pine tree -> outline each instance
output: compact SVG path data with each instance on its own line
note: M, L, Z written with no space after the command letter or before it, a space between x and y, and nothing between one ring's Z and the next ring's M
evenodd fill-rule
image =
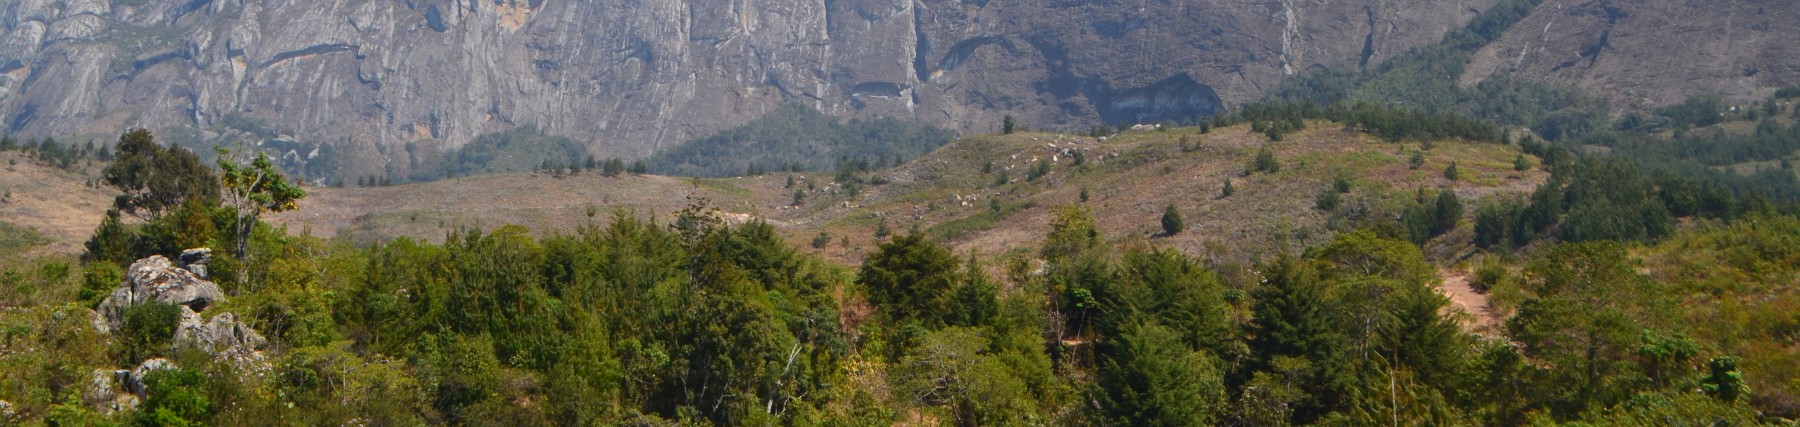
M1170 204L1166 208L1162 216L1161 221L1162 228L1165 236L1172 236L1181 233L1184 229L1185 225L1182 216L1177 208L1174 204Z

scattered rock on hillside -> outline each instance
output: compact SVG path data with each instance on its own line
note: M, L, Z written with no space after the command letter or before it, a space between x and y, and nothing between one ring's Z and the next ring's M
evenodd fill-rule
M144 361L137 367L129 371L123 380L127 390L141 398L146 395L148 386L145 380L149 374L156 371L177 369L177 366L173 362L162 358L152 358Z
M82 394L83 401L90 407L105 413L109 413L135 409L140 402L139 396L132 393L120 393L121 386L129 389L127 385L132 377L132 370L95 369L91 374L86 388Z

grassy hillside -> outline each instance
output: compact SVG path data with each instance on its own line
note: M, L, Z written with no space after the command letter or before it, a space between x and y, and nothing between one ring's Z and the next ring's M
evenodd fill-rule
M435 240L458 228L520 224L538 232L569 231L580 225L605 222L612 210L627 208L665 218L686 204L688 195L703 197L738 219L761 218L771 222L792 244L853 264L874 248L882 222L895 235L916 228L960 251L996 255L1018 248L1037 247L1048 229L1052 208L1079 203L1093 211L1103 235L1122 242L1155 240L1156 245L1242 260L1322 243L1337 232L1401 212L1424 189L1452 188L1474 210L1475 201L1499 193L1527 193L1548 176L1539 170L1515 171L1516 147L1454 141L1433 142L1429 150L1417 143L1393 143L1327 122L1318 122L1275 143L1244 125L1202 132L1197 128L1126 132L1107 138L1041 133L969 136L897 168L865 174L781 173L750 177L686 179L657 176L604 177L590 172L576 175L506 174L375 188L315 188L297 211L276 217L274 222L320 236L342 236L365 243L404 235ZM1316 198L1342 177L1352 185L1335 210L1318 210ZM1171 203L1186 217L1187 231L1162 237L1158 219ZM1266 146L1281 165L1279 172L1244 175L1257 153ZM1443 171L1452 161L1458 165L1460 181L1446 180ZM1415 169L1409 166L1414 152L1421 152L1426 162ZM1232 196L1220 197L1227 178L1236 190ZM821 249L811 245L821 232L829 238ZM1438 251L1447 256L1461 249L1453 244ZM1040 163L1048 167L1040 178L1031 176Z
M82 163L68 169L62 169L37 161L18 151L0 151L0 221L30 229L44 241L42 245L32 245L34 253L72 253L81 251L81 244L91 233L113 201L117 193L103 186L91 185L98 181L100 165Z

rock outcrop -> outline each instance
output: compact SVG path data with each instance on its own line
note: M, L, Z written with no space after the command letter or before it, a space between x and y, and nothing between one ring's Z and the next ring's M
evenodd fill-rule
M210 250L191 249L183 252L184 265L178 266L161 256L153 256L136 261L129 268L122 282L93 312L92 326L105 335L123 328L126 311L136 305L150 303L174 304L180 307L180 318L172 339L174 347L199 349L210 354L217 360L234 362L253 371L267 371L267 362L260 351L268 344L266 339L231 313L216 313L208 320L201 313L226 297L217 285L201 277ZM94 370L82 394L83 402L104 412L133 409L146 394L145 376L152 371L175 368L172 361L153 357L128 370Z
M204 271L200 264L177 266L162 256L152 256L133 263L120 286L100 303L94 314L93 326L103 333L112 333L123 325L126 310L135 305L147 303L175 304L181 306L181 317L173 338L174 345L197 348L221 358L236 360L260 360L261 356L256 352L268 344L266 339L253 329L239 321L234 313L218 313L208 320L201 315L208 307L223 299L224 295L216 284L202 278L192 270ZM203 262L207 257L190 254L205 254L206 250L188 250L183 255L191 262Z
M133 306L151 302L184 306L186 313L197 314L225 296L216 284L201 278L189 270L178 267L162 256L153 256L133 263L127 271L123 283L98 305L93 326L103 333L110 333L118 329L123 323L126 310Z
M836 116L902 116L965 131L991 132L1008 113L1034 129L1085 129L1088 125L1202 116L1255 98L1284 77L1316 66L1363 67L1434 40L1498 0L1196 1L1171 2L926 0L906 1L832 0L656 0L629 2L542 0L142 0L18 0L0 6L0 127L26 135L115 134L124 126L191 128L204 137L229 138L209 131L235 129L281 143L289 161L312 160L324 143L337 176L406 175L416 159L460 147L480 135L527 125L586 142L601 157L639 157L679 141L748 121L788 100L802 102Z

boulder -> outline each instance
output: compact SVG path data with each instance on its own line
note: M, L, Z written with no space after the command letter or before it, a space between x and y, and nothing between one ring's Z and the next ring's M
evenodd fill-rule
M220 314L209 320L203 321L199 315L190 311L184 311L182 320L176 332L174 341L177 346L191 346L221 357L243 358L266 346L267 340L253 329L237 320L232 312Z
M107 369L96 369L91 372L88 384L82 393L83 401L91 407L102 407L116 398L118 393L114 386L118 371Z
M183 306L195 313L203 312L207 307L222 299L224 295L217 285L186 269L179 268L162 256L152 256L133 263L126 274L122 284L101 302L96 311L94 326L104 334L116 330L123 324L125 311L130 307L148 302L175 304Z
M129 384L133 377L133 371L129 370L97 369L91 372L88 383L82 393L83 402L89 407L107 414L135 409L141 401L138 395L131 393L120 393L121 387Z
M147 389L146 379L148 374L155 371L176 369L178 367L174 363L166 359L160 358L155 358L144 360L139 366L129 371L123 382L126 387L131 393L141 397L145 396Z
M211 253L211 249L207 248L186 249L180 254L179 259L184 268L205 280L209 277L207 267L210 260Z

